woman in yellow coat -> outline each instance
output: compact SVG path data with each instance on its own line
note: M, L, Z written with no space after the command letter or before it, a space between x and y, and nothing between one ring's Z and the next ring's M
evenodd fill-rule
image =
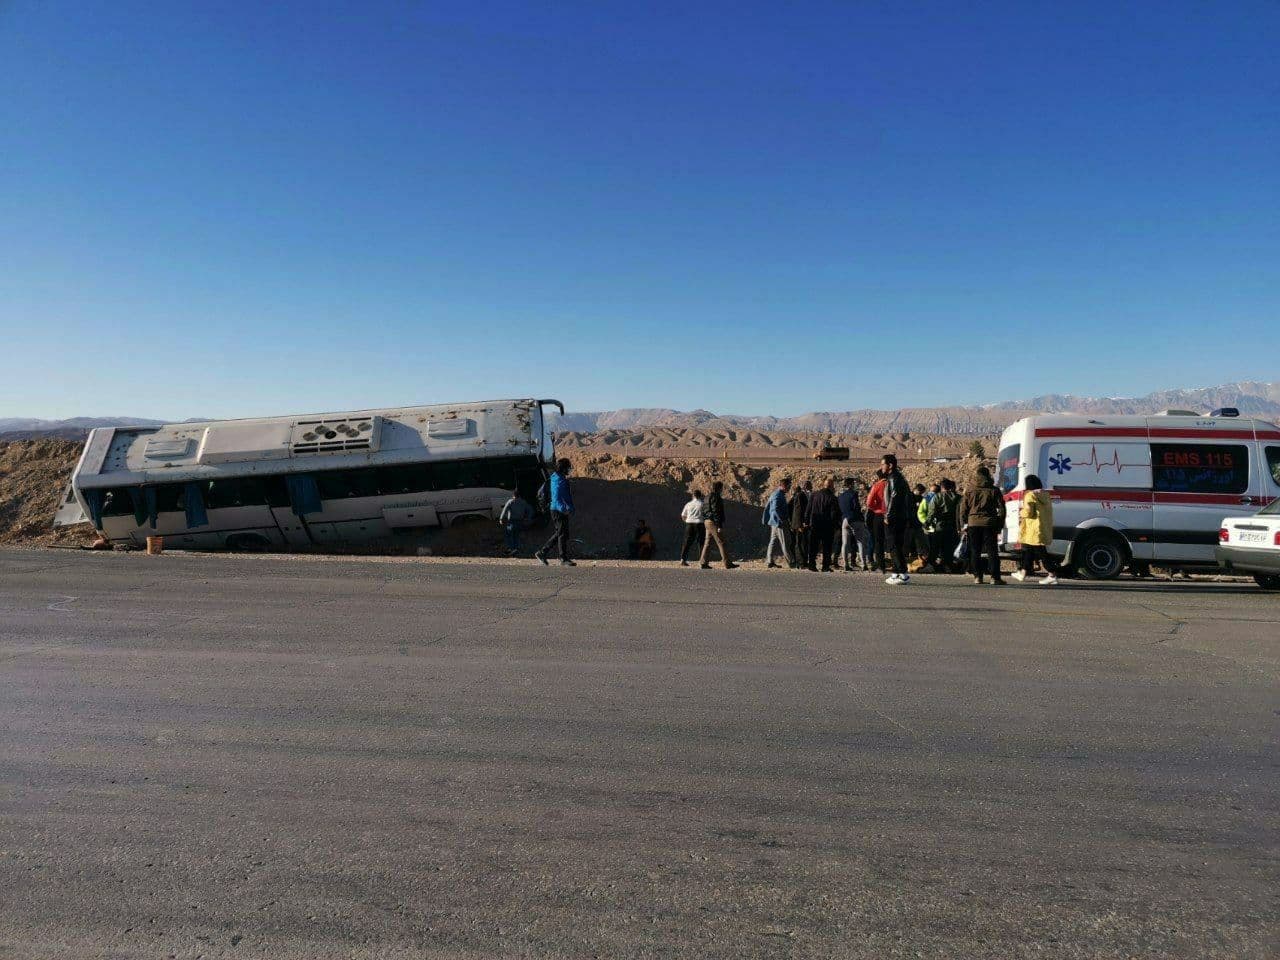
M1020 541L1022 549L1021 568L1013 574L1014 579L1023 581L1034 573L1036 561L1041 561L1047 575L1040 581L1041 585L1055 585L1058 581L1050 565L1047 549L1053 539L1053 508L1050 496L1037 476L1029 475L1026 479L1019 520Z

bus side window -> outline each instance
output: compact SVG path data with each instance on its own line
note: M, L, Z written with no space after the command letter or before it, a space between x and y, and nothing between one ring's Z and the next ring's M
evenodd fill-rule
M331 500L377 496L376 474L373 468L319 472L315 475L321 498L325 500Z
M513 492L516 488L516 473L517 461L507 458L492 459L485 462L486 470L485 486L494 487Z
M102 514L106 517L117 517L126 516L132 518L134 514L133 502L128 488L109 488L105 493Z
M350 471L346 471L349 490L348 497L373 497L378 496L379 492L377 481L377 470L371 466Z
M434 487L431 464L406 464L377 468L376 475L377 489L381 495L405 495L432 491Z
M206 509L218 509L236 506L231 488L235 481L230 478L218 478L208 482L208 486L204 490Z
M433 465L433 472L437 490L451 490L471 486L470 480L472 471L471 465L463 462L455 461L438 463Z
M286 481L284 476L266 476L261 478L266 502L268 506L275 508L289 507L290 503Z
M183 498L184 484L170 483L158 485L156 489L156 497L157 513L176 512L181 512L185 510Z
M1265 455L1270 475L1272 480L1275 485L1280 486L1280 446L1267 446L1265 449Z
M205 504L207 509L229 508L255 506L265 506L267 502L265 477L233 477L231 478L218 478L210 481L205 496Z

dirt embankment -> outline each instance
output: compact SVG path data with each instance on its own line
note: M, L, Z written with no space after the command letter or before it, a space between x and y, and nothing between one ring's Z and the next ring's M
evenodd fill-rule
M727 428L648 427L634 430L607 430L591 433L569 432L557 436L557 448L566 453L575 451L680 458L723 457L753 462L803 460L825 444L848 447L854 461L871 461L886 453L895 453L902 461L963 457L976 439L988 453L993 453L998 441L994 435L982 437L904 433L882 433L855 435L835 433L795 433Z
M655 530L658 559L675 559L684 529L679 515L691 489L709 490L713 480L723 480L728 537L733 553L744 558L762 553L767 533L760 523L761 508L776 483L785 476L819 485L827 477L854 477L866 484L872 479L873 463L819 463L809 460L770 465L755 465L708 457L679 459L599 452L569 448L562 451L574 465L574 490L578 511L571 526L576 549L584 556L607 558L627 557L629 539L638 520L643 519ZM62 492L80 453L80 444L57 438L0 443L0 544L43 545L85 544L92 538L88 525L54 530L50 526ZM470 556L501 553L501 538L496 524L475 522L441 531L429 541L433 554ZM947 475L968 486L980 461L972 457L946 464L906 463L903 471L912 482L930 483ZM537 528L524 534L526 549L541 541L548 533Z
M630 536L640 518L653 529L657 543L656 559L676 559L684 529L679 515L692 489L708 491L713 480L723 480L726 509L726 533L731 552L740 557L762 556L768 531L761 523L761 510L770 493L784 476L799 482L810 480L818 487L829 475L839 482L850 475L860 481L860 494L873 479L874 465L801 463L776 466L755 466L716 459L669 460L644 457L564 451L573 466L576 514L570 530L584 556L625 557ZM903 471L909 481L929 485L947 475L964 487L973 483L975 470L983 461L972 457L946 464L907 464Z
M89 542L92 538L87 526L54 530L50 525L59 505L60 497L80 455L82 444L72 440L50 438L7 442L0 442L0 543L52 544Z

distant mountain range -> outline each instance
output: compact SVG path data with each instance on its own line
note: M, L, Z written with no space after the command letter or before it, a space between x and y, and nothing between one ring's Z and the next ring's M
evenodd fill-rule
M100 427L143 426L159 426L173 421L131 417L78 417L59 420L32 418L0 418L0 440L12 440L51 437L83 440L87 435L89 430Z
M73 428L86 430L98 427L119 426L159 426L168 421L128 417L77 417L61 420L53 420L33 418L0 418L0 432L56 430Z
M1280 420L1280 382L1244 381L1203 388L1161 391L1137 398L1100 398L1057 394L984 405L911 408L892 410L863 409L840 412L813 412L793 417L718 414L705 410L683 411L660 408L626 409L611 411L570 413L558 419L556 430L584 433L656 427L734 428L767 431L861 434L909 431L934 434L986 434L997 432L1019 418L1036 413L1075 412L1092 415L1150 414L1169 409L1184 409L1202 413L1221 407L1237 407L1243 415Z
M893 410L860 409L841 412L812 412L793 417L717 414L707 410L682 411L666 408L644 408L569 413L555 420L554 429L563 432L594 433L609 430L632 430L650 426L709 429L730 428L767 431L848 434L889 433L907 431L934 434L988 434L999 431L1016 419L1036 413L1074 412L1096 416L1157 413L1166 409L1184 409L1202 413L1221 407L1237 407L1242 415L1280 421L1280 382L1241 381L1203 388L1162 391L1135 398L1102 398L1055 394L984 405L908 408ZM64 420L45 420L30 418L0 418L0 440L47 435L82 439L90 428L105 426L156 426L167 421L138 418L83 417Z

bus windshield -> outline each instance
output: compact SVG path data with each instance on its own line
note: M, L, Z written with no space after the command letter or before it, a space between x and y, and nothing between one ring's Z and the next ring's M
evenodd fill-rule
M997 484L1004 493L1010 493L1018 486L1019 478L1020 444L1013 444L1000 450L998 457L998 471Z

